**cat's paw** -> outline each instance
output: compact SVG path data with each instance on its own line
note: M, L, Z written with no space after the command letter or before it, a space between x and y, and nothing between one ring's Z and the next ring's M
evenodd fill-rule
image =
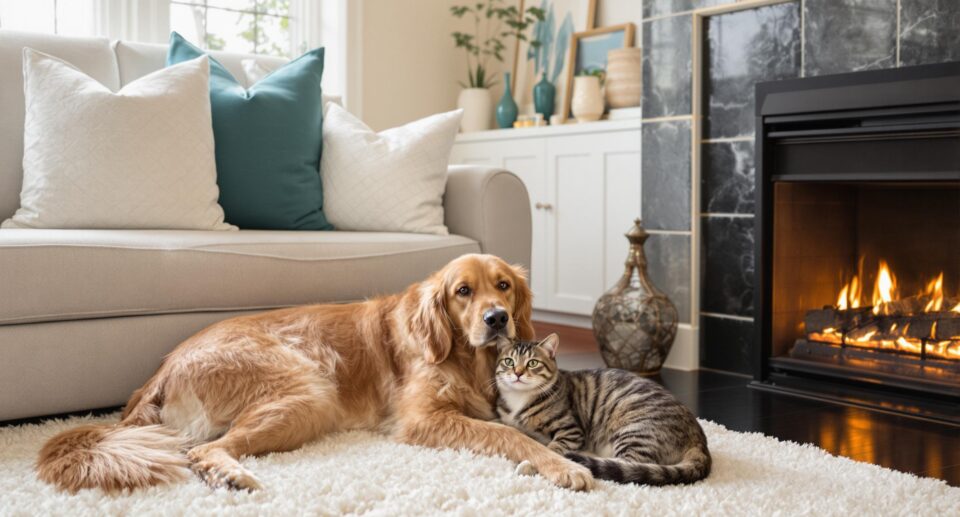
M552 461L539 469L539 473L544 477L559 487L580 491L591 490L594 486L595 482L590 470L583 466L568 460L564 459L559 461Z
M531 462L524 460L516 466L515 473L516 475L527 476L532 476L537 474L538 472Z

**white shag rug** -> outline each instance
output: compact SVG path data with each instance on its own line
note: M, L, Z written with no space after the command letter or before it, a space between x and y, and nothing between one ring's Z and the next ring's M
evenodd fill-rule
M393 443L381 435L364 432L340 433L293 452L243 460L266 487L254 494L210 489L195 478L185 483L112 496L90 489L75 495L60 493L37 479L32 466L43 442L59 431L84 423L114 421L116 417L78 417L35 425L0 428L0 515L283 515L367 514L372 515L572 515L581 517L599 515L659 516L724 515L872 515L937 516L960 515L960 488L952 488L942 481L910 475L828 454L817 447L784 442L758 434L737 433L703 420L715 464L709 479L691 486L647 487L602 482L590 493L578 493L557 488L542 478L514 475L514 464L502 458L485 457L462 451L425 449Z

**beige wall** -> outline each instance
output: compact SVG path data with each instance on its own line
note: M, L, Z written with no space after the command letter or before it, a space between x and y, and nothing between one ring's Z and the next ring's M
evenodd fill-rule
M439 112L455 109L460 88L457 81L465 81L466 71L463 52L454 49L451 32L467 26L450 15L449 6L464 2L456 0L349 0L351 14L359 19L353 36L346 43L352 46L348 55L351 82L355 85L348 93L348 107L362 118L374 130L388 129ZM639 43L641 0L598 0L597 24L601 26L633 21L638 26L637 39ZM503 65L492 61L491 72L498 74L512 66L513 53L507 51ZM495 103L502 93L502 78L491 93Z

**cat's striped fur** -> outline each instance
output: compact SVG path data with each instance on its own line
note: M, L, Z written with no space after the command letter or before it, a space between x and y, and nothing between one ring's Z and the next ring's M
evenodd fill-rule
M705 478L711 470L711 459L703 431L693 414L657 383L623 370L609 369L566 371L558 369L555 356L560 339L554 334L539 342L517 342L501 350L496 369L496 380L499 390L497 408L502 421L524 431L557 452L588 467L597 478L614 481L654 485L689 483Z

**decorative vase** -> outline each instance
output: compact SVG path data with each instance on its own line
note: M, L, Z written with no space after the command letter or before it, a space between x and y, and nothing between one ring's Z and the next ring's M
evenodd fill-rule
M643 374L651 374L659 371L673 344L677 332L678 314L676 307L665 295L654 286L649 277L643 246L649 235L642 226L640 219L635 219L633 228L625 235L630 243L624 274L615 286L600 297L593 311L593 330L605 363L610 367L619 368Z
M487 130L491 128L491 118L492 104L490 92L487 88L465 88L459 93L457 106L464 111L461 119L460 128L463 133Z
M589 122L599 120L603 114L604 110L604 101L599 77L587 75L575 77L571 105L571 112L578 122Z
M555 108L555 99L556 89L552 83L546 79L546 72L544 72L540 81L533 87L533 92L535 111L543 115L544 120L549 120L553 113Z
M608 105L612 108L622 108L639 106L641 101L642 56L640 48L622 48L608 51L606 75L606 98Z
M504 92L498 104L496 111L496 116L497 122L500 128L508 128L512 127L518 116L518 107L511 94L510 73L506 72L504 82Z

